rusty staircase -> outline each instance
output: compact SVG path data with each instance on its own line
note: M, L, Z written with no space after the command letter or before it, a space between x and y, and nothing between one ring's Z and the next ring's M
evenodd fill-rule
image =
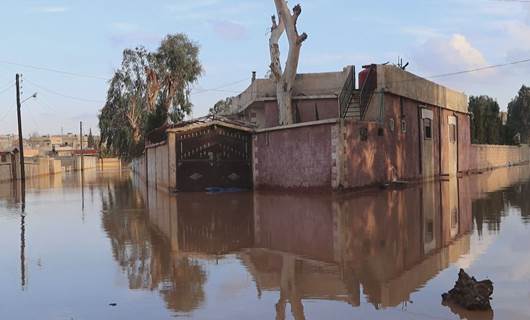
M360 91L358 90L354 90L352 94L352 98L350 102L343 115L344 118L348 119L361 120L360 96Z
M351 66L347 77L339 97L340 114L341 118L347 119L351 119L359 121L364 119L365 113L370 103L375 91L377 85L376 74L376 65L371 65L364 68L370 68L366 78L360 89L355 89L355 68Z

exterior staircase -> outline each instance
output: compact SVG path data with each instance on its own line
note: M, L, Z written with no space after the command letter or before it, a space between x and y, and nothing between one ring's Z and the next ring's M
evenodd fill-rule
M353 95L348 107L345 111L342 117L346 119L361 120L360 97L360 91L358 90L353 90Z
M359 121L363 120L364 116L376 89L377 85L376 65L364 66L364 69L369 70L361 89L355 89L355 69L351 67L341 92L339 96L340 116L345 119L351 119Z

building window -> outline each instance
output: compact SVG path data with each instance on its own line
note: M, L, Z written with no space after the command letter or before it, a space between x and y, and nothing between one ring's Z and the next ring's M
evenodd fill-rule
M6 155L1 155L0 162L6 162Z
M379 129L378 127L378 136L384 136L384 128L380 127Z
M432 120L428 118L424 118L423 120L424 138L425 140L429 140L432 139Z
M457 132L456 129L456 125L454 124L449 124L449 139L451 143L455 143L456 141Z
M363 141L367 141L368 139L368 129L366 128L361 128L360 131L360 140Z
M406 120L402 119L404 120L401 120L401 129L402 133L406 133L407 131L407 125Z
M389 119L389 128L391 132L394 132L395 128L395 122L393 118Z

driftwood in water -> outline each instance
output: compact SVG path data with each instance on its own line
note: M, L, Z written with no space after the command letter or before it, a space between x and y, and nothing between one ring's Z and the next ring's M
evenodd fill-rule
M493 283L489 280L477 281L474 277L470 277L463 269L460 269L458 279L455 284L454 288L447 293L442 294L443 302L452 302L468 310L491 310L490 300L493 292Z

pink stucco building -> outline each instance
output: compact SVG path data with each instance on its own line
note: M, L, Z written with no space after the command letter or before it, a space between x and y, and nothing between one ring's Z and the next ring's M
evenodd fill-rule
M298 74L293 91L294 125L278 126L278 107L275 96L275 86L271 79L254 79L247 89L237 96L231 98L231 106L222 119L204 120L179 125L168 130L168 139L160 145L148 146L142 169L146 176L156 177L156 184L169 190L184 191L183 181L190 180L184 185L192 185L195 191L210 187L243 187L284 189L325 190L352 189L388 183L394 181L411 181L428 180L528 162L530 158L530 150L527 145L511 146L472 145L467 96L391 65L366 65L360 73L358 82L354 66L349 66L338 72ZM238 167L230 164L238 160Z

